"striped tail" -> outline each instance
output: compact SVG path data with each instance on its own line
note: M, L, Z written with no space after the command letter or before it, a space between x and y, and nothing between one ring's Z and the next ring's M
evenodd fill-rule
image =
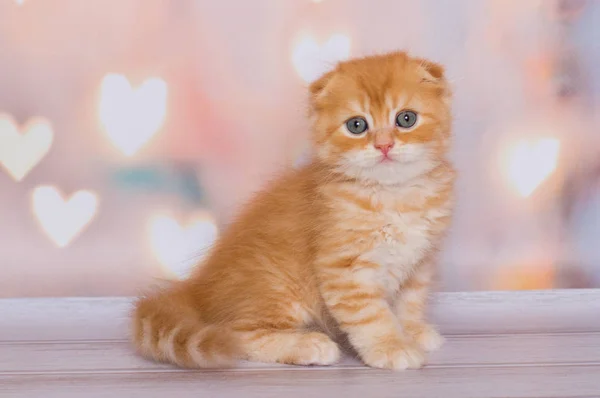
M162 362L169 362L185 368L204 368L230 366L239 355L237 347L231 332L219 326L203 324L199 319L198 313L186 297L185 292L177 292L173 290L166 290L154 295L140 298L135 304L133 315L133 329L132 338L135 346L139 353L148 358Z

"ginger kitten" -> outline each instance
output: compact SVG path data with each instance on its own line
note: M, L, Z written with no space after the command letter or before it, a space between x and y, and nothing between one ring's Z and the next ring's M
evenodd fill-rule
M237 359L304 365L330 365L340 358L340 336L347 340L366 365L394 369L419 368L424 362L424 352L439 348L443 338L425 321L424 312L437 251L451 218L454 171L447 158L451 133L450 91L440 65L399 52L345 61L310 86L310 112L313 124L314 161L301 169L287 172L254 197L216 243L208 257L191 277L138 300L133 317L133 341L138 351L147 357L185 367L210 367L226 365Z

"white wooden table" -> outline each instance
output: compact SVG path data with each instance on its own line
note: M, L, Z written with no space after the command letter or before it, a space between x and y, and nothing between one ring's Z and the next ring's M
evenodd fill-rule
M443 293L436 296L431 309L432 317L447 337L446 345L432 356L424 369L397 373L367 368L349 357L334 367L297 367L241 363L237 369L196 371L182 370L146 361L134 355L127 341L127 316L130 306L130 298L18 299L0 300L0 397L112 397L281 397L285 398L334 397L344 398L399 397L496 397L500 398L517 397L600 397L600 290L521 292Z

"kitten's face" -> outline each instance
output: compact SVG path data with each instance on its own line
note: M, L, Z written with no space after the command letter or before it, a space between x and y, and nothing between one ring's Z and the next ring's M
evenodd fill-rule
M398 184L429 171L443 160L447 152L450 133L450 94L441 66L421 59L414 59L401 52L353 60L339 64L337 68L311 85L311 111L314 122L314 142L317 156L320 160L351 177L384 184Z

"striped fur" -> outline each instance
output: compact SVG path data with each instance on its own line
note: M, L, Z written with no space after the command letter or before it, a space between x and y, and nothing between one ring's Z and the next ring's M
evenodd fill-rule
M247 205L220 238L206 260L190 278L138 299L133 315L133 341L139 352L147 357L185 367L209 367L229 365L238 359L306 365L335 363L340 355L339 341L348 341L356 353L370 366L395 369L418 368L425 362L425 352L438 348L444 339L425 320L426 297L434 274L435 256L452 215L454 172L446 157L450 142L450 91L439 65L398 52L344 62L310 86L310 105L316 159L302 169L286 171L261 191ZM419 113L418 123L409 130L394 126L395 115L405 108ZM345 121L354 116L365 117L370 127L364 135L354 136L346 130ZM376 147L383 142L390 145L387 161Z

